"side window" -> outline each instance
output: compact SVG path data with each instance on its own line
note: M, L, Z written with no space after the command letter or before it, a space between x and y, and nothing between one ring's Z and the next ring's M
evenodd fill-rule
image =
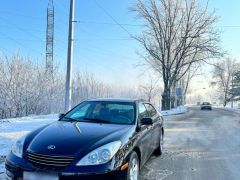
M143 103L139 103L139 120L145 117L148 117L149 116L146 108Z
M152 117L156 115L157 113L156 109L150 104L146 103L145 105L147 109L147 110L149 113L150 117Z

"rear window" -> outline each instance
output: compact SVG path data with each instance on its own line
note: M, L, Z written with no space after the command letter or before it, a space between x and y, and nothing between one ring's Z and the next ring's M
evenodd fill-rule
M211 104L207 102L203 102L203 105L209 105Z

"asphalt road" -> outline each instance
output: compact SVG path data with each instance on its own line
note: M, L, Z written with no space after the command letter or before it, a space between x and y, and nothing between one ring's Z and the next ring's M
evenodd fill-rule
M163 179L170 180L240 180L240 114L238 114L219 109L208 110L202 111L197 108L190 108L190 110L187 114L174 116L165 118L165 143L164 152L161 157L156 157L152 156L151 158L142 169L140 173L140 179L155 179L159 180Z

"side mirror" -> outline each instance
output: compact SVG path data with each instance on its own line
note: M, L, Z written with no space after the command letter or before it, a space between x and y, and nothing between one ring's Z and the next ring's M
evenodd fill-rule
M65 114L64 113L60 113L58 116L59 119L63 118Z
M153 123L153 119L149 117L144 117L146 118L142 118L141 121L141 125L152 125Z

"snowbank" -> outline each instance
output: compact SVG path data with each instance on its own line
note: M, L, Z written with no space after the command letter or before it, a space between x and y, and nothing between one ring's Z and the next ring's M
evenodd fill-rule
M39 116L33 115L25 117L8 119L1 119L0 122L0 156L6 156L9 152L11 148L13 141L14 143L17 139L31 131L37 128L50 123L57 120L58 118L58 114L52 114L50 115L41 115Z
M179 106L179 107L169 110L165 111L161 111L161 114L164 116L175 115L179 114L183 114L187 112L188 110L189 109L185 106Z
M240 108L234 107L236 108L227 107L223 107L220 109L223 109L228 111L235 112L240 114Z
M12 144L18 139L22 136L37 128L50 123L57 120L58 118L58 114L53 114L49 115L41 115L39 116L33 115L25 117L8 119L0 119L0 179L4 178L4 173L3 173L5 170L4 166L4 162L6 155L10 152Z

